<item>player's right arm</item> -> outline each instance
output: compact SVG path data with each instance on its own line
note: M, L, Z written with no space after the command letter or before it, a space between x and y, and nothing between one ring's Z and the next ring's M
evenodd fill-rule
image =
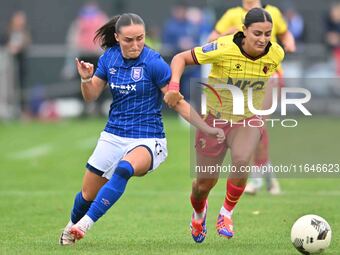
M179 92L179 86L181 77L187 65L194 65L195 63L190 50L188 50L175 55L171 62L171 66L170 64L172 74L171 79L169 83L168 90L165 94L164 99L165 103L171 108L175 107L178 102L183 98Z
M185 51L175 55L171 62L171 71L172 73L170 82L169 87L173 84L179 84L181 78L186 66L189 65L211 64L217 62L221 59L221 53L218 49L219 41L214 41L203 46L197 47L191 50ZM172 108L176 106L176 104L180 101L174 91L168 90L164 97L164 101L166 102L168 106Z
M87 62L81 61L79 61L76 57L76 64L78 72L81 78L81 89L83 97L86 102L91 102L96 100L102 92L105 87L106 83L107 82L101 79L96 76L93 76L94 68L93 64Z

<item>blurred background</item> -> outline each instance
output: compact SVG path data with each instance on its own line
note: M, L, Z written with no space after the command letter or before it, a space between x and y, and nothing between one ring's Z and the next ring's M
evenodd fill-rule
M0 120L36 118L43 119L55 119L65 117L88 116L101 114L106 116L110 95L104 94L97 103L85 106L82 102L79 87L79 83L74 64L74 57L80 57L95 64L101 52L100 48L92 42L94 32L113 15L125 12L136 12L145 20L147 27L147 44L153 48L160 51L166 60L170 61L175 53L191 48L196 45L204 44L215 23L228 8L241 4L239 0L211 0L179 1L175 0L159 1L152 0L138 1L127 0L69 1L31 0L33 1L13 0L11 1L1 1L0 20ZM340 4L330 0L319 1L315 0L303 1L283 1L274 0L261 2L279 6L297 42L298 49L295 54L288 54L284 63L285 77L296 78L291 82L287 82L288 87L292 82L294 87L306 87L312 92L313 98L312 106L313 113L321 113L340 114L339 98L340 94L340 85L336 78L340 75ZM206 71L197 67L188 70L183 78L183 94L189 99L189 86L185 79L206 76Z

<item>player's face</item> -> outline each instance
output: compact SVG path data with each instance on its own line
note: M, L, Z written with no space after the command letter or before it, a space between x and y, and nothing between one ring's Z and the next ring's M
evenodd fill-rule
M244 28L244 33L245 37L244 44L245 49L248 54L256 56L259 55L263 53L271 38L272 28L272 23L271 23L267 21L265 22L258 22L251 24L248 28Z
M121 27L121 28L119 32L115 34L116 39L119 43L122 51L123 57L129 59L133 59L139 57L140 54L144 47L145 41L145 29L143 25L137 24L132 24L132 25Z

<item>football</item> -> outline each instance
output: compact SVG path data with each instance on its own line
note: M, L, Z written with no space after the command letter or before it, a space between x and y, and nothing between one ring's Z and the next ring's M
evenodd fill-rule
M320 253L326 249L330 245L331 239L331 235L332 235L330 226L326 220L319 216L315 215L305 215L296 220L291 229L291 240L294 246L300 253L305 254L316 254Z

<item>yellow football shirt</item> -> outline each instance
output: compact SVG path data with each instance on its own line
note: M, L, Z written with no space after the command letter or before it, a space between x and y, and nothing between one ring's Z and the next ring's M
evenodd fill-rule
M245 16L247 12L243 7L235 7L226 11L219 21L216 23L215 30L220 34L226 33L230 29L235 27L238 31L242 31L242 28L244 21ZM267 5L263 8L272 16L273 26L271 40L273 42L277 42L276 36L282 34L287 31L287 25L280 11L277 7L271 5Z
M265 87L269 78L277 69L284 56L284 51L276 42L269 43L265 50L264 54L256 58L252 58L245 53L242 48L242 42L244 35L241 31L234 35L222 36L218 40L200 47L192 48L192 56L197 64L212 64L212 68L207 83L213 86L219 95L222 101L222 107L217 97L210 89L206 89L207 103L207 110L219 118L227 120L238 121L248 118L254 115L248 108L248 90L252 87L252 102L255 109L262 110L262 103L264 99ZM224 85L237 86L243 94L244 104L244 114L237 115L233 114L233 98L229 89L225 88L219 88ZM215 87L218 83L218 88Z

